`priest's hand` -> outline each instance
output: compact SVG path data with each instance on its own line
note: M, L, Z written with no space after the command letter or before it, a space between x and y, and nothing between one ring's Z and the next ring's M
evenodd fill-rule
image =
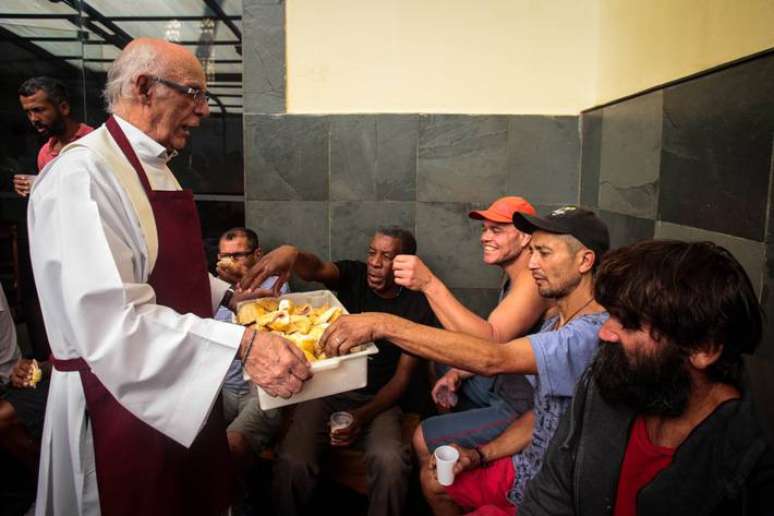
M246 272L240 281L239 285L242 290L250 290L259 288L268 277L276 275L278 278L273 287L275 295L279 295L280 289L284 283L288 280L298 257L298 249L290 245L283 245L268 253L259 259L257 263Z
M290 341L277 335L266 332L257 332L250 346L253 330L246 330L240 350L244 369L254 383L261 387L270 395L288 398L302 389L303 382L311 378L310 364L301 350Z
M379 330L384 320L391 316L381 313L363 313L351 315L344 315L340 317L325 330L317 346L325 350L325 354L329 357L347 354L354 347L377 339L382 336Z

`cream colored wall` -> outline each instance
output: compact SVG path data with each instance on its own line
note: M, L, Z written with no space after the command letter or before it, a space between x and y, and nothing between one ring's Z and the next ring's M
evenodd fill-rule
M595 105L613 100L767 49L774 47L774 0L599 0L599 74Z
M543 114L572 114L763 50L774 47L774 0L304 0L287 0L287 108L289 113L377 113L381 112Z
M575 114L592 103L595 97L597 46L597 1L556 0L287 0L287 108L289 113L346 113L361 112L555 114Z

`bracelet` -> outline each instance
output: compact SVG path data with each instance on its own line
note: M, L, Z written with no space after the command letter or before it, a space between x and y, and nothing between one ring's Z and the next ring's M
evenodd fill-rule
M252 348L256 337L258 332L253 330L253 333L249 343L248 344L245 352L242 356L241 360L244 365L246 358L250 357L249 356Z
M479 467L487 467L488 465L487 459L480 446L476 446L472 449L474 449L478 456L479 460Z

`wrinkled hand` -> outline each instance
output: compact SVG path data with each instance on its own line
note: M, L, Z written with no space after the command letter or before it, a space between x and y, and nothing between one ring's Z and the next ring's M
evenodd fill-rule
M19 195L26 198L29 194L31 189L33 178L26 174L16 174L13 179L13 183L15 192Z
M453 469L454 474L457 475L465 471L472 470L481 466L478 453L473 449L465 448L453 443L449 445L459 450L460 457ZM437 466L434 454L432 454L428 465L433 472L436 479L437 479L436 473Z
M32 359L19 359L15 365L11 373L10 380L13 387L20 388L30 388L34 387L30 384L30 380L32 373L32 366L33 362Z
M364 422L356 411L351 411L353 418L353 422L345 428L336 430L330 432L331 438L331 446L338 447L347 447L352 445L357 439L361 432Z
M327 328L320 339L318 347L324 349L328 357L343 355L347 354L351 348L380 338L378 328L387 315L380 313L362 313L353 315L343 315Z
M395 279L395 283L415 291L423 291L432 282L434 275L419 257L412 255L397 255L393 261L393 271Z
M273 289L266 289L260 288L255 290L243 291L236 290L229 303L229 309L236 314L237 307L240 302L266 297L273 297L275 294Z
M431 394L434 401L441 408L449 409L453 407L445 402L447 401L441 398L444 398L439 396L439 392L446 390L451 393L456 393L460 386L462 381L458 370L452 368L443 375L435 384L432 389Z
M246 272L239 283L239 287L243 290L251 290L259 288L268 277L276 275L278 278L273 287L275 295L279 295L281 287L287 282L289 278L298 255L298 250L293 246L287 245L283 245L268 253L261 257L255 265Z
M256 336L249 356L243 360L243 366L253 382L264 389L270 395L288 398L302 389L303 382L311 378L310 364L306 359L302 351L290 341L275 334L260 332Z

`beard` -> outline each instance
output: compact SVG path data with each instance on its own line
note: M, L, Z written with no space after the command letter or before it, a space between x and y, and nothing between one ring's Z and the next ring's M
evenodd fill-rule
M47 139L53 136L56 137L63 135L65 131L65 126L64 117L60 116L49 125L38 123L33 124L36 129L43 129L42 133L39 133L41 137Z
M677 346L666 344L664 348L653 354L638 354L632 358L628 357L620 344L600 341L600 347L591 366L591 374L603 398L612 405L622 404L634 410L639 414L672 417L678 416L684 412L691 393L691 379L686 367L686 356Z
M565 297L575 290L581 281L581 275L576 276L565 279L561 284L555 286L545 285L547 286L538 287L538 291L540 296L546 299L559 299Z

